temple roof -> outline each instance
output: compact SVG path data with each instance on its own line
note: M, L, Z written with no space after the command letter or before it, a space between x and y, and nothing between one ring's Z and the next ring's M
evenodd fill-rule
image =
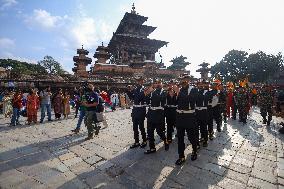
M111 40L109 44L109 47L111 51L114 50L117 45L122 46L122 48L126 50L130 50L142 52L155 52L160 48L168 44L168 42L159 40L151 39L143 37L136 36L131 34L116 34Z
M211 64L204 62L202 62L204 63L197 65L202 67L206 67Z
M83 44L81 49L77 49L77 54L81 55L80 54L88 55L89 51L88 51L83 48Z
M115 33L117 34L121 34L130 33L134 34L147 36L153 32L157 27L150 26L146 25L136 24L137 23L132 23L122 22L118 27Z
M145 17L137 14L131 13L126 12L123 18L120 23L120 25L124 23L124 22L138 24L142 25L143 23L147 21L148 17Z
M203 67L198 69L195 71L198 72L210 71L210 68L207 68Z
M77 62L73 64L77 64L76 63L81 61L84 62L86 64L90 64L92 61L92 59L88 57L86 57L74 56L73 59L74 62Z

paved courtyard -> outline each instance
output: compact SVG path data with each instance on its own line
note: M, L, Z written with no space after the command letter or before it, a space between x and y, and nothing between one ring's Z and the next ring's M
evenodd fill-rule
M163 143L157 138L158 149L157 153L149 155L143 155L144 150L139 148L130 151L129 147L133 141L132 124L130 118L130 110L122 110L106 113L108 121L108 127L101 130L100 134L92 140L85 142L86 128L78 135L71 135L70 130L74 128L77 119L72 119L50 122L39 125L27 126L7 127L9 120L0 116L0 188L60 188L64 189L81 188L105 188L116 189L131 188L135 189L150 188L191 188L195 189L212 188L220 189L224 188L235 189L250 188L284 188L284 164L283 135L278 134L279 125L275 124L280 121L275 118L271 126L262 125L259 110L256 108L251 111L247 126L230 119L227 125L223 125L223 131L216 134L215 138L206 149L201 147L196 161L190 161L191 148L187 139L188 146L186 152L188 159L183 166L175 166L175 161L177 157L177 140L173 141L168 152L164 151ZM23 125L25 118L20 118Z

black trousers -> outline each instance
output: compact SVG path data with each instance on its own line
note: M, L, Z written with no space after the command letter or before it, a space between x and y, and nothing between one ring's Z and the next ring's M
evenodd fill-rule
M148 136L149 144L150 149L154 149L155 147L155 143L154 132L156 129L157 134L160 136L161 140L166 141L166 139L164 129L164 125L166 124L162 123L154 123L149 120L148 122L147 120L147 132Z
M272 119L272 106L268 106L264 107L261 107L260 109L261 115L263 118L263 119L268 121L269 123ZM268 113L268 119L266 119L267 115Z
M134 137L135 143L139 143L139 134L138 127L140 131L142 136L143 141L146 141L146 139L147 141L146 134L144 126L144 119L140 118L142 119L137 118L133 118L132 121L133 121L133 125Z
M208 134L207 123L208 117L207 110L205 109L203 110L196 110L196 115L197 125L199 129L201 135L201 139L202 138L206 141L208 141Z
M170 110L166 110L166 114L164 115L166 115L167 131L167 139L172 139L172 134L174 131L174 129L176 121L176 109L171 110L170 108Z
M246 106L242 106L240 104L238 108L239 116L240 121L245 122L247 118L247 107Z
M181 113L177 113L177 115L176 120L177 120L176 124L178 139L178 153L180 158L184 157L185 144L184 141L185 131L186 131L188 138L191 144L192 144L193 152L197 152L198 138L198 127L196 122L195 113L190 114L186 113L180 114Z
M233 104L232 117L234 119L236 119L236 115L238 110L238 107L234 101Z
M208 132L211 133L213 132L213 123L215 119L216 125L217 123L217 128L220 128L221 126L222 117L221 114L220 107L221 106L217 105L214 107L208 107Z

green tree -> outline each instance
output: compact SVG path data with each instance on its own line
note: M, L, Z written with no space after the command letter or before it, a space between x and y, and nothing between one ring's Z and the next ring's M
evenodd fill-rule
M23 62L15 60L9 59L0 59L0 67L6 68L11 67L11 74L15 76L23 75L38 75L47 74L45 68L40 65L31 63Z
M248 53L244 51L234 50L230 50L224 57L221 61L216 63L215 65L211 67L211 75L216 76L214 75L218 75L225 81L236 81L246 76L248 67L246 60L248 55Z
M231 50L226 54L222 60L211 67L211 72L212 76L219 75L222 77L224 81L233 81L235 82L244 78L248 77L250 82L265 82L272 79L283 67L283 57L281 53L276 54L278 55L267 54L261 51L255 53L249 54L245 51Z
M66 73L66 70L65 72L59 62L57 62L53 57L46 55L48 56L45 56L43 60L39 61L38 64L45 68L46 71L50 74L52 74L61 75Z
M169 66L168 69L175 70L185 70L185 67L191 63L184 61L188 58L186 57L185 57L181 55L181 56L174 58L169 62L172 62L172 65Z

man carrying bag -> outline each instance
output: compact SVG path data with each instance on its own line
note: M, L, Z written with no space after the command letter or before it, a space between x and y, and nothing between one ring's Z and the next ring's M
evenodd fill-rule
M94 122L94 118L96 118L97 106L99 103L99 99L98 94L94 91L94 87L92 84L88 84L87 88L85 89L86 91L86 99L82 104L85 108L86 106L85 122L88 132L88 137L84 139L87 140L89 140L93 138L93 133L95 129L97 130L98 128L95 128L93 124Z

